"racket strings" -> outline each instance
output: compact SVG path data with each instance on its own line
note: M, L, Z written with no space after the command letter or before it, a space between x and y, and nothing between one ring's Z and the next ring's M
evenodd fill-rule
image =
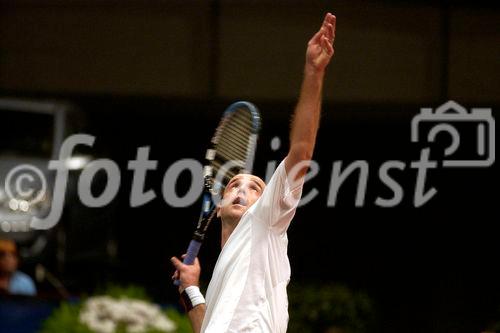
M223 183L225 183L245 168L249 153L249 146L251 143L252 134L254 130L252 125L253 123L252 115L245 109L239 109L221 122L214 138L212 141L215 145L216 153L214 158L211 162L213 168L214 178L221 170L223 174Z
M228 141L229 142L225 142L225 145L221 145L217 151L217 154L223 157L224 159L229 160L244 160L246 157L246 147L245 147L241 145L234 145L233 142L235 141Z
M251 134L251 125L249 124L251 121L250 117L247 117L246 122L237 121L239 117L238 116L242 117L243 112L239 112L232 117L230 122L228 122L223 130L221 130L216 149L217 153L227 160L246 160L248 153L248 145Z
M231 127L236 128L240 130L244 129L244 132L251 132L256 130L253 125L252 115L245 110L241 109L234 112L230 115L221 120L214 136L212 139L212 143L217 146L226 129Z
M214 169L213 167L214 173L214 177L216 177L219 172L219 169L223 171L222 175L222 179L216 179L224 186L225 186L229 180L238 174L239 170L242 168L238 168L238 170L234 171L233 172L234 168L226 169L228 168L223 168L221 167L225 164L214 160Z
M239 109L223 119L220 123L212 140L213 144L218 144L226 129L229 128L237 128L241 131L246 132L256 131L253 127L253 121L252 116L249 112L244 109Z

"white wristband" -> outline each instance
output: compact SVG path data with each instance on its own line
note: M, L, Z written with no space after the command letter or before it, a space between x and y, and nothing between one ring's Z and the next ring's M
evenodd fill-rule
M195 286L190 286L186 288L185 287L185 291L191 301L192 306L193 308L198 305L200 304L204 304L205 300L201 292L200 291L199 287Z

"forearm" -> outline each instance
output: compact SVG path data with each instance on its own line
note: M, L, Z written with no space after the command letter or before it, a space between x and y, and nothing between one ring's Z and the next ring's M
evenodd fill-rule
M290 150L285 162L286 170L288 174L292 173L294 180L298 180L304 177L313 154L320 118L323 81L326 68L334 54L333 43L335 36L335 31L336 17L330 13L327 13L320 29L308 42L304 72L304 76L301 88L299 100L294 113L290 137Z
M192 328L194 333L199 333L201 332L201 328L205 313L206 309L206 305L204 304L200 304L191 309L188 313L188 317L191 323Z
M286 161L287 165L287 171L291 171L294 166L304 161L308 161L312 158L313 153L320 120L322 93L324 75L324 71L316 71L308 69L307 64L304 72L304 76L301 88L299 100L295 109L292 121L292 125L290 135L290 150ZM298 173L297 178L303 176L306 171L307 162L300 170L296 170Z
M322 92L324 73L308 69L306 65L299 99L294 113L290 137L290 149L299 148L305 151L305 158L310 158L314 149L320 119Z

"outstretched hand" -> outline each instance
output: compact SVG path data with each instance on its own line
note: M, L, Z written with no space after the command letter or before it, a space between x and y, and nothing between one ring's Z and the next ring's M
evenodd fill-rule
M331 59L334 53L333 42L334 44L335 34L336 18L332 13L327 13L320 29L312 38L308 43L306 55L306 70L310 70L316 72L321 72L325 70Z

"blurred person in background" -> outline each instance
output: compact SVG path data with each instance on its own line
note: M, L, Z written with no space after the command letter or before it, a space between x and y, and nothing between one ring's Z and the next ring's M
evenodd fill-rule
M12 240L8 239L0 239L0 294L24 295L29 296L36 296L36 288L32 279L25 273L18 271L19 259L16 243Z

